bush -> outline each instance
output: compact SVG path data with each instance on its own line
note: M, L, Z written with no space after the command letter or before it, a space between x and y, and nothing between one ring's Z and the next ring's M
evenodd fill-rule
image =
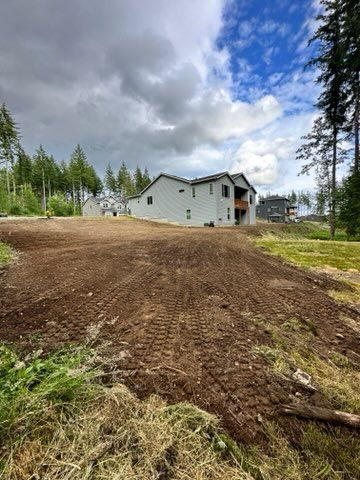
M64 195L60 194L57 194L53 195L48 203L49 210L51 210L55 216L69 216L73 214L73 208L71 204L67 202L66 198Z
M10 207L9 212L12 215L22 215L23 213L23 209L21 205L17 203L12 203Z

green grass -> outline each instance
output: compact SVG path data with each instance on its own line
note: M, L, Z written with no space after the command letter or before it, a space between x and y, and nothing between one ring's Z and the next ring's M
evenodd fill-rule
M267 224L263 225L263 233L266 234L274 235L279 238L284 239L302 239L325 240L330 240L329 225L315 222L302 222L297 224L293 223L287 224ZM333 241L344 241L348 240L345 231L339 228L338 227Z
M331 241L311 240L303 238L297 240L280 238L276 236L267 235L256 241L256 244L267 249L270 253L284 258L298 265L305 267L331 267L346 271L350 269L356 269L360 271L360 243L354 242Z
M5 265L10 262L12 256L12 252L10 247L6 244L2 242L0 242L0 266L3 265Z

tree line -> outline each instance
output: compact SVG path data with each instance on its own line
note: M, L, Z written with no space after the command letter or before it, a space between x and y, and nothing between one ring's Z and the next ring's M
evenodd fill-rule
M360 0L321 0L322 12L317 18L318 27L309 44L314 46L315 52L306 65L315 67L318 72L316 82L323 87L316 104L319 114L313 124L312 130L303 137L303 143L297 153L297 158L305 162L300 174L307 174L311 170L315 170L318 198L329 214L330 236L334 238L336 225L345 227L348 237L360 238L360 148L359 143L360 119ZM349 165L346 179L338 179L338 166L345 161Z
M16 215L25 215L38 214L49 211L56 215L80 215L83 202L89 195L98 196L105 193L125 197L139 192L151 181L147 169L143 173L138 166L133 174L123 161L118 172L115 176L109 163L103 182L89 161L81 145L76 145L68 161L57 162L52 155L45 151L41 144L32 157L23 149L19 130L7 106L3 103L0 108L0 211Z

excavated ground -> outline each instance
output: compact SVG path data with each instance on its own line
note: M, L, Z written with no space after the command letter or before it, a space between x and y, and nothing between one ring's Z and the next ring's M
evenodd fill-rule
M349 307L336 304L326 293L326 289L339 287L338 283L326 276L301 270L263 252L248 241L246 228L207 229L178 227L141 221L110 219L40 219L0 222L0 240L10 243L19 253L17 261L0 271L0 340L13 342L20 347L51 349L68 342L82 342L90 337L106 352L109 362L107 377L109 381L123 381L141 397L156 392L171 401L188 400L221 416L226 427L235 437L250 442L262 440L259 420L277 417L277 404L288 401L299 387L272 376L265 361L254 354L254 346L271 342L268 325L280 326L287 320L297 318L310 322L315 326L314 348L325 355L331 351L360 354L359 339L356 333L342 322L344 315L358 322L359 314ZM255 226L248 229L254 235Z

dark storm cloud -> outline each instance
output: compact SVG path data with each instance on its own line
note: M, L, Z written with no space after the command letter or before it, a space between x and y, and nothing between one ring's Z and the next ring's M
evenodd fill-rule
M212 59L227 77L226 55L221 57L213 45L221 24L221 0L198 1L195 10L193 0L176 1L110 0L103 2L95 0L58 1L52 0L12 0L2 2L0 21L0 100L7 103L20 125L25 147L31 152L41 143L59 159L68 157L74 145L80 142L101 171L110 160L116 168L122 159L134 166L138 163L148 166L155 173L160 166L171 170L181 157L185 174L197 149L207 146L218 150L226 140L239 136L271 121L280 114L279 104L273 99L252 105L232 101L226 86L210 80L212 66L206 62Z

